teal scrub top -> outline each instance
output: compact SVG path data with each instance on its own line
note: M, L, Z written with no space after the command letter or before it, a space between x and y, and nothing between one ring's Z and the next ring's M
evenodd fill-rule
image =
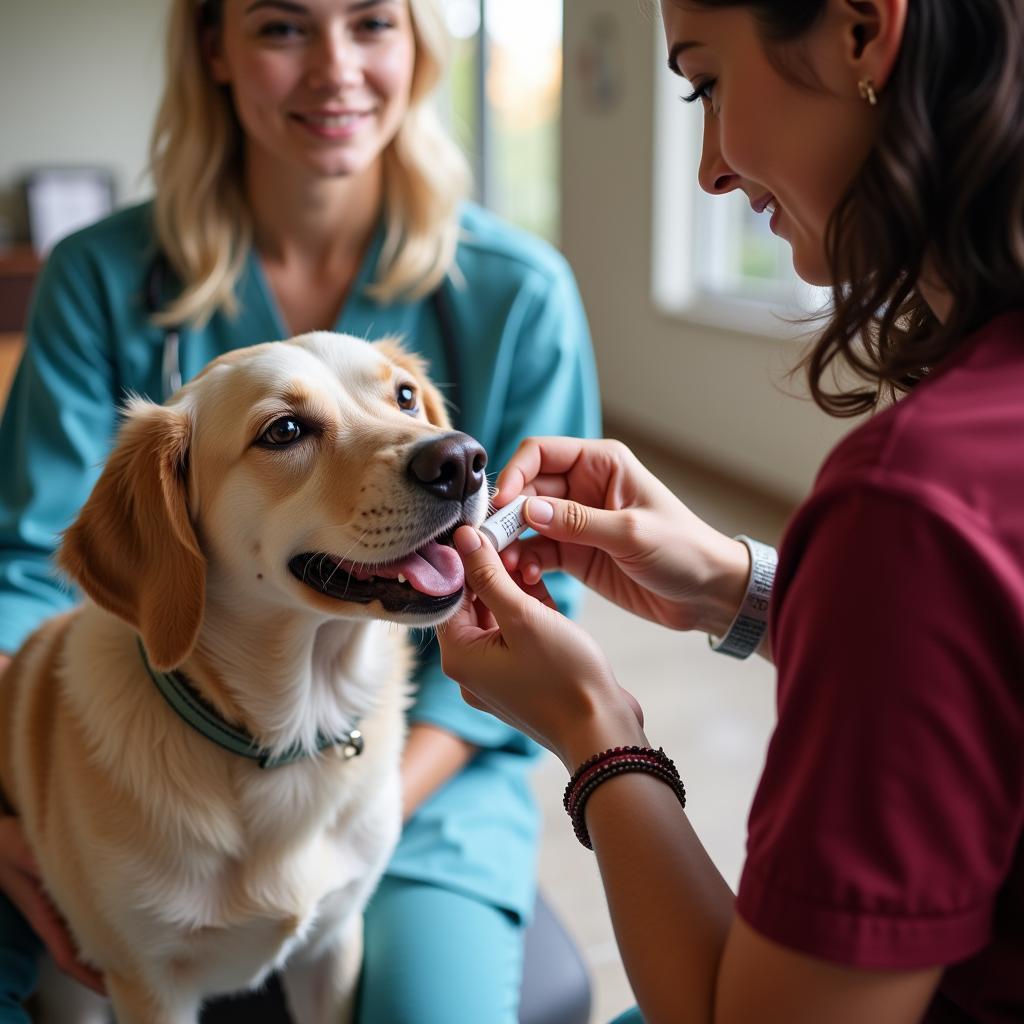
M0 426L0 651L12 652L42 620L75 604L78 595L55 576L50 560L59 538L91 491L117 430L120 406L132 392L162 401L163 330L152 325L144 291L155 251L150 203L125 209L57 244L41 273L29 317L25 349ZM452 412L458 425L485 446L492 474L502 467L525 436L547 434L597 436L600 430L598 388L588 328L575 280L564 258L545 243L506 224L475 205L463 205L455 272L443 284L458 352L462 408ZM492 903L526 920L532 907L538 818L529 788L528 769L539 748L521 734L463 702L457 687L442 674L435 641L426 643L417 671L418 693L409 720L432 723L482 748L470 764L427 799L406 827L388 872L395 876L435 883ZM442 387L451 380L435 305L428 298L381 305L365 292L375 276L384 232L379 228L333 330L371 339L395 335L428 360L433 380ZM250 253L236 289L239 311L234 318L218 311L204 327L181 330L180 362L183 381L225 351L289 336L255 253ZM575 581L553 576L548 585L562 609L571 614L580 596Z

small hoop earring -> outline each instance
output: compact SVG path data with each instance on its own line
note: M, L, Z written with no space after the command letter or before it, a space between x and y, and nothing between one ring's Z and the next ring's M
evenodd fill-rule
M872 78L863 78L858 83L858 88L861 98L873 107L877 105L877 95Z

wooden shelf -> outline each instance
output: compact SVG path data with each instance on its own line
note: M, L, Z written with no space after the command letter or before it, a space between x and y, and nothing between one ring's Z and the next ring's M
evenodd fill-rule
M0 250L0 334L23 332L31 295L42 261L32 248L26 246Z
M22 334L0 333L0 411L2 409L18 363L23 343Z

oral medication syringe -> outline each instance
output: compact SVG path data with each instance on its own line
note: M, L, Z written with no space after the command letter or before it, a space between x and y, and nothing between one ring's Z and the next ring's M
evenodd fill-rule
M484 534L499 553L521 534L527 527L523 512L523 507L527 499L526 495L521 495L486 519L480 527L480 531Z

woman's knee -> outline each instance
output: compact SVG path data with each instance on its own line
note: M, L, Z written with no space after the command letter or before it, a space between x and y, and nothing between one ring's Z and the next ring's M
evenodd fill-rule
M510 913L474 898L428 884L398 879L384 879L366 914L366 945L360 995L359 1022L367 1024L516 1024L522 972L523 925Z

